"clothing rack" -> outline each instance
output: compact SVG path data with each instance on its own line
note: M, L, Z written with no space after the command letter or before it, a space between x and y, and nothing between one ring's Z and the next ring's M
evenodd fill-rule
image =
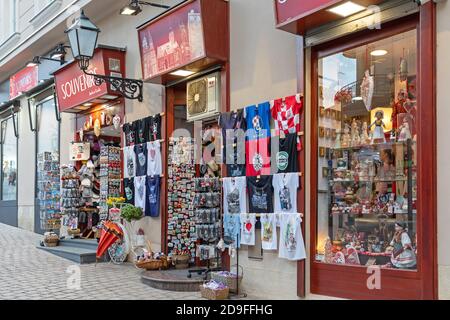
M157 114L159 113L152 115L148 116L150 117L154 117L152 116L160 115L161 117L165 116L165 112L160 112L162 113ZM133 122L135 121L133 121L131 122L127 122L120 125L120 129L121 127L122 129L125 124L129 124ZM140 120L139 118L138 120Z

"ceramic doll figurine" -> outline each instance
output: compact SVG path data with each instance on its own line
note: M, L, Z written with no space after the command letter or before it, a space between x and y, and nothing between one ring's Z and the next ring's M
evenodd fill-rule
M377 111L375 115L376 119L369 127L369 129L375 126L375 127L372 134L372 139L371 143L386 143L386 141L383 128L387 128L386 127L383 121L384 114L383 111Z
M393 247L392 251L391 262L396 268L405 269L412 268L416 266L416 256L412 244L410 237L409 238L407 227L405 222L397 222L395 225L395 232L392 240L389 246Z
M353 190L351 187L348 187L346 192L345 195L345 199L347 203L351 203L353 202L355 198Z
M368 126L367 122L363 122L361 132L360 140L360 144L366 145L364 144L369 144L371 140L368 133Z
M347 125L345 125L344 132L341 138L341 146L342 148L346 148L350 147L351 138L350 136L349 129Z
M340 212L340 211L337 203L334 203L334 204L331 210L333 215L341 213Z
M352 120L351 129L351 146L359 146L360 144L360 138L358 126L358 125L355 118Z
M410 130L409 124L407 118L405 117L402 124L399 129L400 131L398 138L398 142L402 142L406 141L413 138L412 137Z

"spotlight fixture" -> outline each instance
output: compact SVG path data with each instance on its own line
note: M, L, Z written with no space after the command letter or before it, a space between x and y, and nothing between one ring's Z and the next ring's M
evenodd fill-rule
M51 58L56 60L57 59L59 60L64 59L64 58L67 53L65 49L67 48L71 48L68 46L66 46L62 44L58 44L57 46L51 54Z
M169 9L170 7L171 6L159 4L151 2L141 1L135 0L131 0L130 4L124 7L120 10L120 14L123 15L138 15L141 11L142 13L142 5L146 5L156 7L158 8Z
M31 62L30 60L27 64L27 67L34 67L40 64L41 64L41 63L40 59L41 60L39 56L35 56Z

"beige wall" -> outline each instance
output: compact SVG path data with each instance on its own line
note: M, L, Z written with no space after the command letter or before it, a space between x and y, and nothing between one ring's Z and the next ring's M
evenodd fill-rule
M239 109L254 104L297 93L296 60L296 36L275 29L273 6L273 0L230 0L231 50L231 109ZM283 259L279 259L277 251L265 251L262 261L249 259L244 245L240 252L239 263L244 267L243 290L253 297L263 297L267 299L297 299L297 264Z
M450 199L447 192L450 188L450 148L448 147L450 135L450 127L449 123L450 115L450 97L448 93L448 80L450 73L450 60L448 59L450 50L450 4L448 1L437 5L437 7L437 80L437 165L438 175L437 173L438 207L438 253L439 275L439 295L440 299L450 299L450 251L449 247L450 239L450 234L448 231L450 227Z

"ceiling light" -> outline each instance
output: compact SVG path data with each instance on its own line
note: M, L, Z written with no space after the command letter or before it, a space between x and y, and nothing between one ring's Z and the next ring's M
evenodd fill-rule
M354 14L362 11L366 9L366 8L362 6L351 1L349 1L334 7L328 10L329 11L343 17L347 17Z
M93 105L93 103L85 103L84 106L89 107Z
M363 99L363 98L359 96L360 97L355 97L351 100L356 101L362 101Z
M385 50L375 50L370 53L373 56L383 56L387 54L389 52Z
M190 71L186 70L178 70L169 74L171 75L183 77L186 77L194 74L195 72Z

